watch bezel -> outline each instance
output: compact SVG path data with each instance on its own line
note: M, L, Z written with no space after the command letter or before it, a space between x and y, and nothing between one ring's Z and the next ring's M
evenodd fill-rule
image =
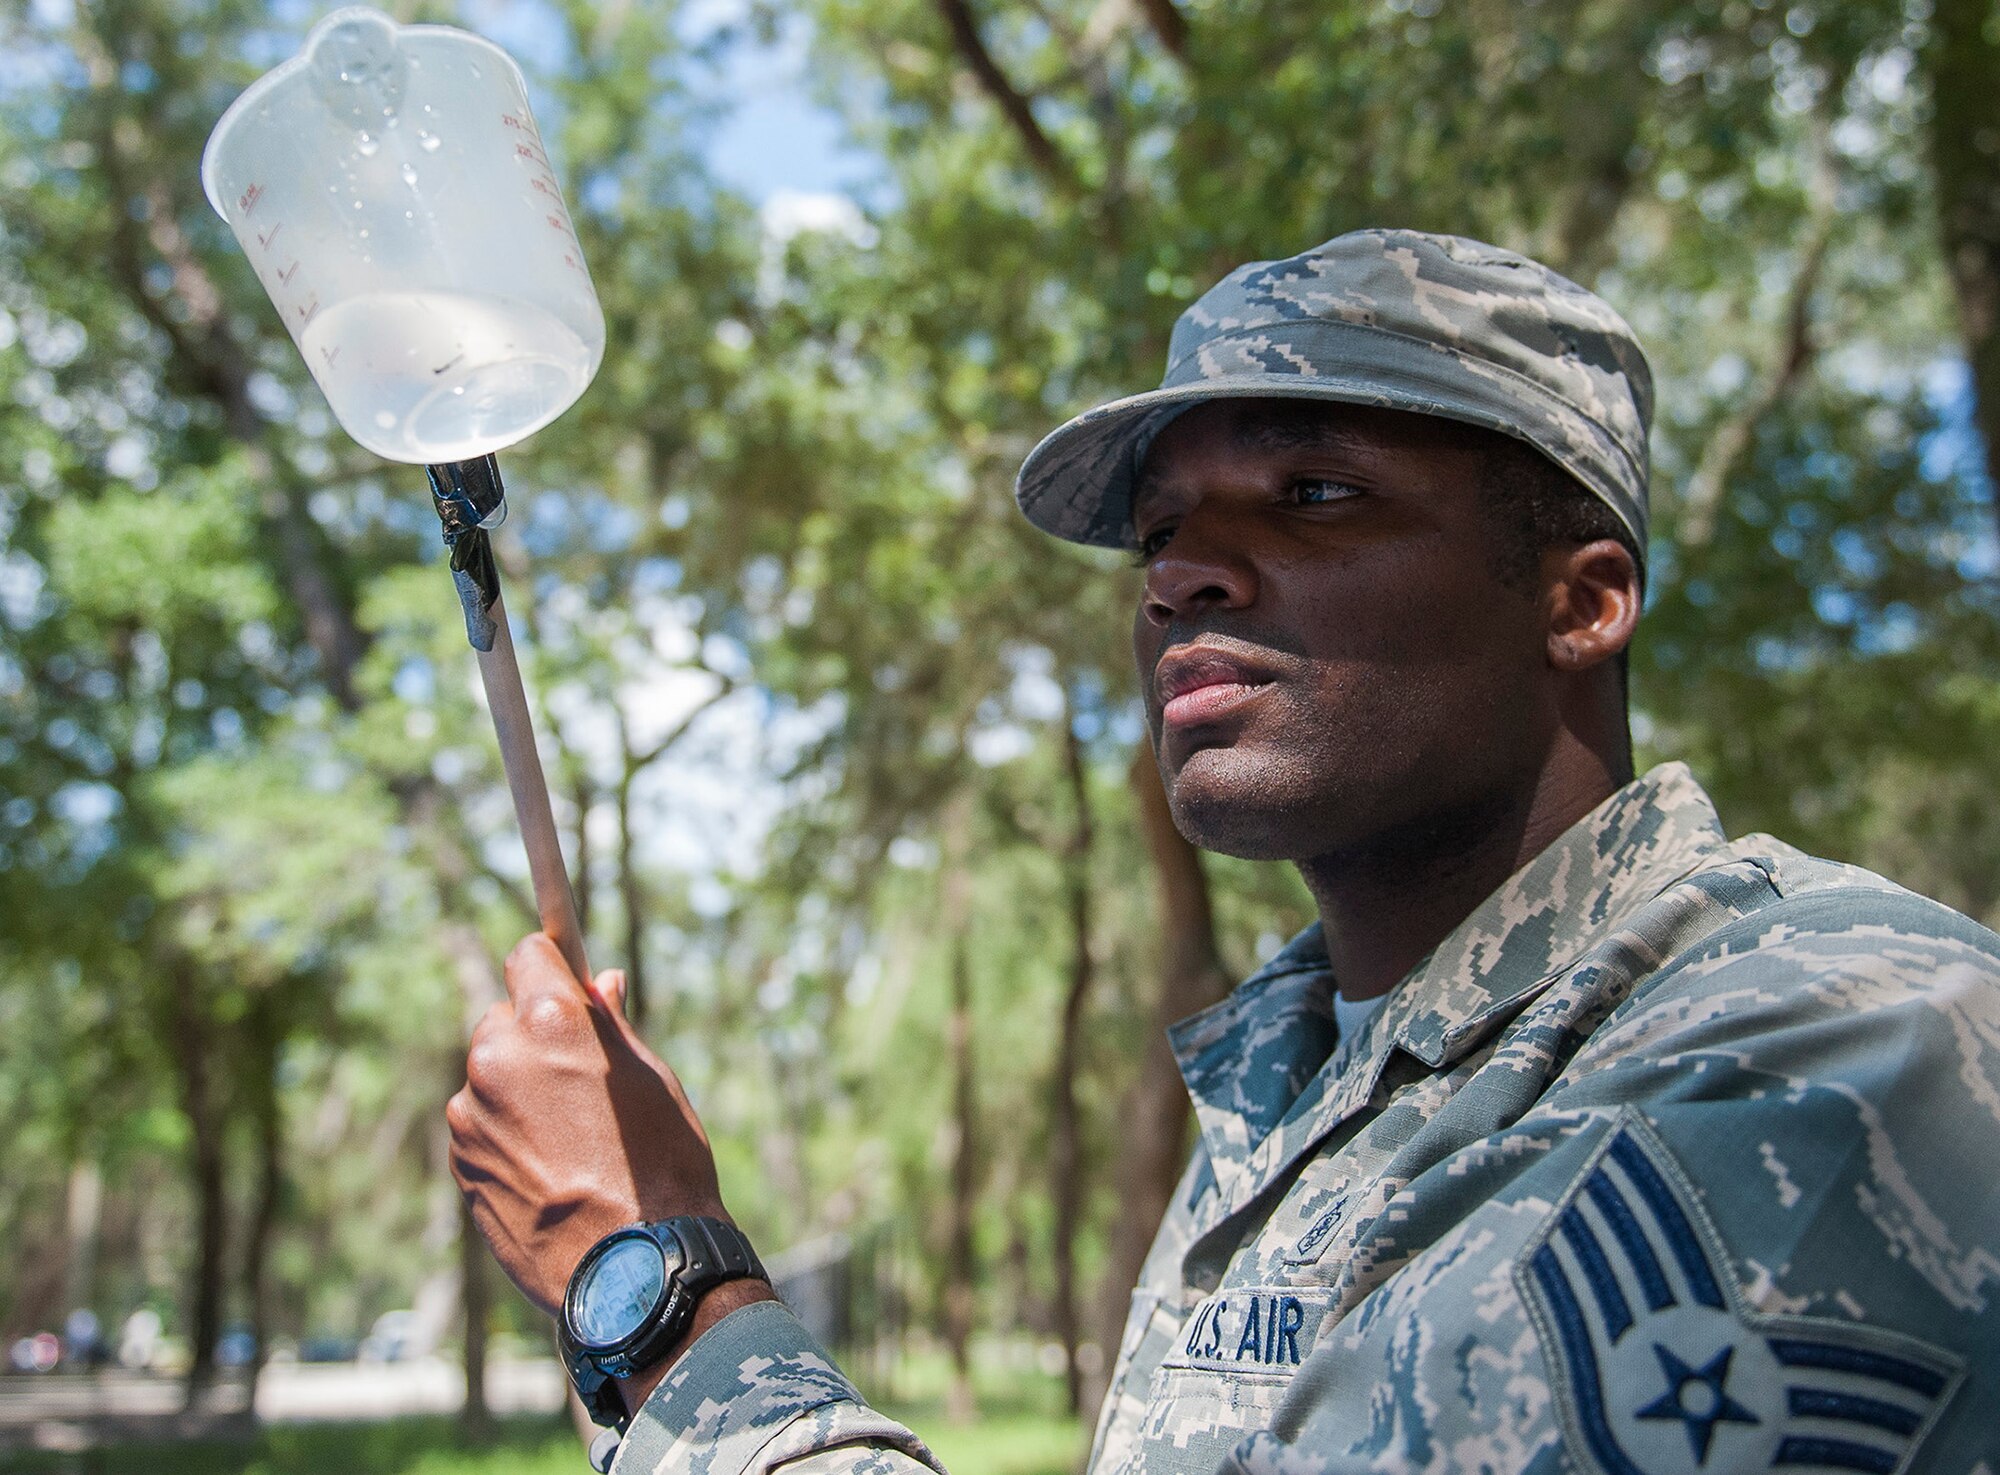
M654 1335L660 1327L674 1319L679 1308L688 1305L688 1296L679 1279L688 1262L687 1250L674 1230L663 1224L636 1224L609 1234L597 1242L578 1264L566 1287L562 1311L562 1329L573 1346L611 1376L625 1376L610 1365ZM594 1342L579 1333L578 1302L596 1264L621 1244L634 1239L644 1240L661 1254L663 1272L661 1289L653 1304L632 1330L612 1342Z
M631 1417L618 1381L632 1377L666 1357L690 1332L699 1300L717 1286L742 1277L770 1281L753 1247L739 1229L726 1218L694 1215L630 1225L608 1234L588 1251L572 1272L556 1318L557 1340L564 1366L581 1402L594 1421L623 1432ZM660 1299L627 1336L606 1344L586 1346L575 1335L575 1306L600 1256L612 1253L635 1234L645 1236L673 1266L668 1272Z

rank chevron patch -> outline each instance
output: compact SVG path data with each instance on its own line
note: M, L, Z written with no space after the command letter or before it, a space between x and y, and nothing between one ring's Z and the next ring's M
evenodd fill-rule
M1693 1475L1700 1471L1903 1472L1960 1379L1959 1360L1912 1338L1846 1321L1762 1314L1746 1306L1730 1257L1682 1171L1643 1118L1628 1108L1518 1259L1513 1273L1549 1360L1571 1454L1602 1475Z

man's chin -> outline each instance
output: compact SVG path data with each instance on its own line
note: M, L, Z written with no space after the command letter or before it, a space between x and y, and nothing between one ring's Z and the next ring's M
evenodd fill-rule
M1188 756L1176 773L1164 775L1175 827L1191 844L1208 851L1248 860L1299 860L1316 852L1322 829L1311 818L1319 796L1292 793L1267 763L1258 762L1239 748L1203 748Z

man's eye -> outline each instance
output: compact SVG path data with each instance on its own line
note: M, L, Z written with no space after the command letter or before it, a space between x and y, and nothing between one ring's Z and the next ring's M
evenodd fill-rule
M1334 502L1361 495L1360 489L1350 484L1331 478L1310 477L1299 479L1291 483L1289 489L1292 501L1301 504L1320 504Z
M1144 566L1165 547L1172 535L1174 529L1170 526L1161 526L1147 533L1140 539L1134 557L1134 562L1140 566Z

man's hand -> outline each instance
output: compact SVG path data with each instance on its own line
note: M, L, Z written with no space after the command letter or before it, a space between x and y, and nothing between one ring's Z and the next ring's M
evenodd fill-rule
M505 962L509 1002L492 1005L471 1036L466 1085L447 1105L453 1172L469 1203L475 1222L511 1279L534 1304L554 1316L575 1266L600 1237L626 1225L689 1213L726 1217L707 1139L674 1073L640 1041L623 1016L624 975L606 971L588 987L577 980L548 936L537 932L522 940Z

